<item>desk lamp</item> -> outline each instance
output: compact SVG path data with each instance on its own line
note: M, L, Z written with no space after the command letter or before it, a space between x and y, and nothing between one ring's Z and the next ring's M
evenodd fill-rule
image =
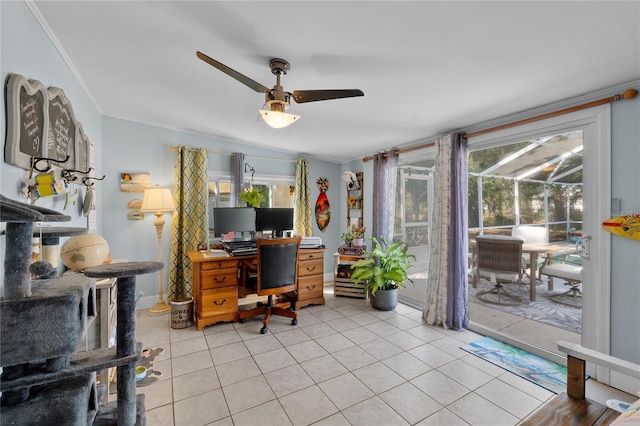
M152 212L156 217L154 224L156 230L158 246L158 260L162 263L162 234L165 221L163 216L165 212L171 212L175 210L175 206L171 194L170 189L160 187L158 184L152 187L145 189L142 205L140 211L144 213ZM155 306L148 310L152 313L162 313L170 310L170 306L164 301L163 292L163 269L159 269L159 276L158 300Z

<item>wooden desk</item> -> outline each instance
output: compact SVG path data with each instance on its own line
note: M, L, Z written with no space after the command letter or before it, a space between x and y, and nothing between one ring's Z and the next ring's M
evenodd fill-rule
M203 255L198 251L188 251L188 255L193 264L194 321L198 330L202 330L205 326L221 322L238 321L238 299L247 293L244 289L240 288L241 276L241 262L248 260L255 260L257 255L239 256L228 256L216 254ZM324 249L304 249L300 248L298 256L298 290L295 296L294 308L297 310L311 304L324 304L323 279Z

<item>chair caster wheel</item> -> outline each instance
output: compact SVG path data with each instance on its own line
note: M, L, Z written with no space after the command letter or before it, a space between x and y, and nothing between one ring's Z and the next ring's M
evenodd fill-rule
M239 324L240 323L244 324L246 321L246 319L244 318L240 318L239 320Z
M263 327L260 329L260 333L262 334L266 334L268 330L268 328L267 327Z
M297 326L297 319L292 319L291 324L295 326L296 324Z

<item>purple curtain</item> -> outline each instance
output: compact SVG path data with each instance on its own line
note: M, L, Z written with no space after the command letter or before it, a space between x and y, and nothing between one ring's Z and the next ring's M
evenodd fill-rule
M373 226L372 235L377 238L382 236L389 242L393 241L394 231L397 179L398 154L393 149L385 153L379 153L374 156L373 173L373 211L372 222Z
M457 133L436 138L435 197L430 245L431 248L423 319L430 325L442 325L446 328L458 329L467 328L469 323L468 304L468 292L467 259L468 255L467 216L468 176L467 141Z
M454 133L452 137L451 202L450 218L451 217L449 256L453 261L449 263L449 274L447 305L447 315L446 328L459 329L469 327L468 296L468 276L467 272L468 256L468 147L467 140L458 133Z

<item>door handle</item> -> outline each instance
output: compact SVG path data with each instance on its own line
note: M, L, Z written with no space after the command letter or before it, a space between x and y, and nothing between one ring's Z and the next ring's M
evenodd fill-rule
M580 252L582 259L588 260L590 256L590 243L593 237L589 236L584 236L581 238L580 245Z

